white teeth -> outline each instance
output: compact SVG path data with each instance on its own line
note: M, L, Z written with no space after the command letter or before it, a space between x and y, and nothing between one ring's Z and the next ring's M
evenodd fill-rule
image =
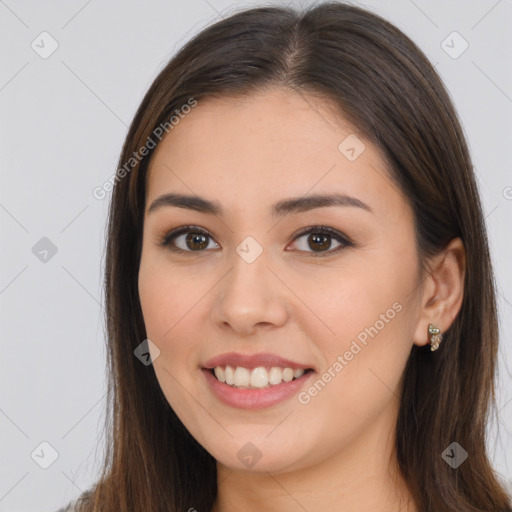
M304 370L302 369L297 369L293 370L293 376L294 378L298 378L304 374Z
M258 367L251 370L243 367L232 367L228 365L224 368L219 366L214 368L214 373L216 377L220 382L224 382L231 386L243 388L255 388L260 389L280 384L284 379L284 382L289 382L302 376L306 371L302 369L283 368L277 367L271 367L270 371L264 367Z
M241 367L237 367L234 374L234 382L235 386L240 387L245 386L243 387L249 386L250 378L250 373L248 369Z
M215 375L220 382L226 382L225 373L222 367L215 367L214 371Z
M263 388L268 386L268 373L264 367L257 367L252 370L250 376L250 386L256 388Z
M293 369L289 368L285 368L283 371L283 380L286 382L290 382L293 378Z
M272 385L276 385L282 382L282 369L277 367L272 367L269 374L269 383Z
M225 383L229 385L233 385L234 383L234 371L232 367L228 366L227 365L224 372L225 376Z

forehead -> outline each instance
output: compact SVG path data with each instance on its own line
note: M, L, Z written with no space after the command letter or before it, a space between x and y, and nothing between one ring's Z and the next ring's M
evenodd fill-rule
M354 196L370 204L376 210L404 203L404 198L390 177L379 151L358 133L337 111L332 103L320 98L279 89L271 89L246 97L209 98L202 100L172 128L155 150L148 171L146 195L148 204L159 195L168 192L194 194L218 200L229 208L230 204L242 205L273 203L285 197L303 196L309 193L326 193L337 192Z

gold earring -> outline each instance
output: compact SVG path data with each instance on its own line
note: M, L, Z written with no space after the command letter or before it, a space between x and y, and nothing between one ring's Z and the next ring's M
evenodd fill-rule
M429 324L428 331L430 339L431 348L431 352L437 350L442 339L442 334L440 333L440 329L436 328L433 324Z

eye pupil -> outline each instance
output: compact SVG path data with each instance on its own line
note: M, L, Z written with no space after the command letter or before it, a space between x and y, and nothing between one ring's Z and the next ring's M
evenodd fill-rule
M197 250L204 249L208 244L207 238L204 234L196 233L189 233L186 238L186 240L187 246L193 250ZM192 247L188 244L196 244L200 246L198 247Z
M314 242L312 243L316 244L320 243L320 245L313 245L312 247L315 251L318 249L322 250L324 249L328 249L330 245L330 235L320 234L311 234L308 238L309 243Z

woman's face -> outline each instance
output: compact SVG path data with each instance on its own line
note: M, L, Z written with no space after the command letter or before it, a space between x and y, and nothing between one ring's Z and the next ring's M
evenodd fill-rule
M305 468L364 446L368 453L382 449L396 420L400 382L419 317L419 270L411 209L387 173L378 151L329 110L325 101L275 88L249 98L202 99L164 138L152 158L147 182L143 245L139 276L140 299L148 338L153 344L154 370L166 398L189 432L222 464L230 468L273 472ZM336 196L340 200L322 201L319 196ZM168 233L189 225L172 238ZM219 380L209 370L216 365Z

